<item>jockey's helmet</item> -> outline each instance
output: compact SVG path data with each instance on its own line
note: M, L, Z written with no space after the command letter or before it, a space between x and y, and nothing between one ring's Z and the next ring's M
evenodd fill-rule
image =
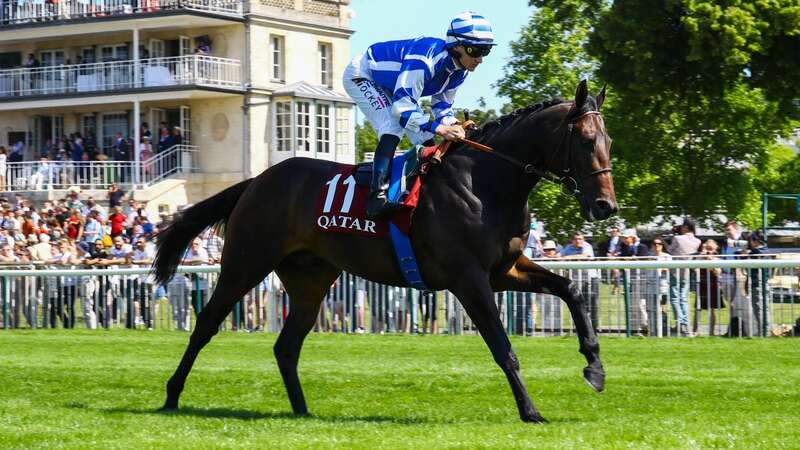
M448 29L446 41L448 47L454 47L459 45L470 46L481 46L488 47L496 45L490 22L483 16L470 11L466 11L459 14L452 20Z

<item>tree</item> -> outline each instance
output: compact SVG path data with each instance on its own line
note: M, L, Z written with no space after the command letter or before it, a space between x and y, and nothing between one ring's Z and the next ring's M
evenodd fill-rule
M531 6L537 7L528 23L521 31L519 39L511 44L512 56L504 70L504 76L495 85L500 94L511 98L510 109L519 108L544 100L556 97L571 99L581 78L593 79L592 74L598 63L585 49L594 22L605 6L603 1L567 0L563 1L545 0L530 1ZM580 213L580 208L576 200L561 193L560 186L542 181L532 193L528 204L538 219L545 222L548 235L563 242L570 238L572 232L578 230L600 232L607 227L608 222L597 222L587 226ZM593 82L595 91L599 83Z
M377 146L378 138L376 131L370 122L365 120L363 125L357 124L355 128L356 154L356 162L362 162L365 160L364 155L368 152L374 152Z
M773 64L759 63L761 53L765 52L790 63L798 56L773 54L770 40L792 39L781 34L792 32L796 27L769 22L776 9L798 1L759 2L686 0L682 1L661 1L657 6L646 0L614 2L601 16L589 38L589 50L600 62L596 74L609 82L616 97L615 106L606 114L608 127L615 138L615 178L626 204L637 206L622 212L627 218L644 221L659 213L659 205L666 206L666 212L708 217L721 211L732 217L749 213L756 186L749 178L766 165L777 134L787 133L791 117L785 113L795 94L790 91L778 98L766 67Z
M513 107L521 107L554 97L570 98L581 79L590 78L598 64L584 49L598 12L602 10L602 2L575 0L556 1L550 0L535 0L528 3L538 8L533 14L528 24L521 30L519 39L511 43L512 56L504 70L504 77L495 84L499 94L510 97Z

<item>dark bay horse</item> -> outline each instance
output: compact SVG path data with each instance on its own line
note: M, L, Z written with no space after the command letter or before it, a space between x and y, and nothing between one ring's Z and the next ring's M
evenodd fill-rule
M528 396L519 369L519 364L499 317L492 292L508 290L554 294L566 301L579 336L579 348L589 364L583 371L585 380L598 391L603 391L605 375L599 356L599 347L579 288L569 280L536 265L521 254L529 231L528 195L543 176L561 180L579 200L585 220L605 219L617 211L609 157L610 140L599 112L606 90L592 98L584 81L579 85L573 102L554 100L525 108L483 126L469 137L494 148L495 154L480 152L456 143L439 165L432 167L425 176L411 236L424 281L433 290L449 289L459 299L508 379L522 420L532 422L545 421ZM207 227L224 222L226 239L221 273L214 294L201 313L179 366L167 384L165 410L176 409L186 379L200 350L208 343L236 302L273 270L277 273L290 297L290 311L273 350L295 415L309 414L296 369L303 341L315 322L322 300L342 270L379 283L407 287L389 240L345 234L320 233L316 227L316 203L336 163L304 158L292 158L188 208L159 235L154 269L159 283L171 279L190 241Z

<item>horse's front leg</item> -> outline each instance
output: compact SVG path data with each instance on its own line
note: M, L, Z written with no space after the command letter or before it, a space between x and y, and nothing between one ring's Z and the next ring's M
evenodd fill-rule
M502 291L506 290L550 294L558 296L568 305L579 339L580 352L585 356L588 364L583 372L585 380L598 392L602 392L604 388L605 374L599 355L599 346L595 332L589 317L585 301L577 284L566 278L556 274L533 263L526 257L521 255L510 270L505 274L491 278L493 291Z
M546 422L535 407L527 392L521 376L519 363L500 320L487 274L479 269L465 271L464 276L455 287L450 289L457 297L476 326L491 352L495 360L507 377L518 408L520 418L526 422Z

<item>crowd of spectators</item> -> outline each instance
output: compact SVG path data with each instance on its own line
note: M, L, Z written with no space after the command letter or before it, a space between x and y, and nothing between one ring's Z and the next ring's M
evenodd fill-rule
M638 333L649 334L657 325L653 323L655 309L669 301L677 322L671 333L687 336L695 335L700 327L700 311L709 311L709 334L715 334L718 311L725 307L727 301L732 310L729 334L767 336L768 313L765 303L768 297L765 287L769 274L765 269L736 270L732 269L661 269L657 270L634 270L626 284L631 300L631 320ZM524 254L532 258L558 258L562 259L591 258L602 255L608 258L625 258L636 257L645 259L670 260L674 257L699 259L732 258L759 258L768 253L763 233L743 231L735 220L725 223L725 237L719 242L712 239L702 241L695 236L696 226L694 220L688 217L671 229L668 246L666 236L655 236L648 247L638 236L634 227L621 232L620 227L611 227L606 239L597 240L593 247L580 232L574 233L570 242L562 246L552 239L542 240L533 224ZM574 271L569 275L580 287L587 304L594 327L599 329L598 304L601 275L596 269ZM606 271L606 282L612 285L611 295L619 294L621 283L620 270ZM696 293L693 325L690 330L690 291ZM746 316L752 316L753 330L743 329Z
M131 139L120 132L116 134L109 148L103 149L97 146L95 136L89 135L84 137L80 132L64 135L56 142L50 139L46 140L42 147L31 152L34 161L38 161L37 167L23 166L10 166L6 163L24 162L25 158L25 145L21 140L12 145L10 149L0 146L0 192L12 187L40 190L44 188L64 188L74 185L85 185L95 182L99 184L111 173L107 169L89 164L94 161L130 162L136 160L135 151L143 167L143 177L154 172L152 158L184 142L181 128L177 126L169 127L166 122L161 122L158 131L158 135L154 137L146 121L140 128L140 143L135 147ZM114 179L123 182L131 181L131 167L120 165L112 168ZM173 170L178 162L177 155L170 160L160 163L160 170Z
M91 197L82 199L79 190L71 190L65 199L48 201L37 207L23 197L0 197L0 267L79 268L98 268L128 266L149 267L153 260L155 247L154 239L168 216L162 213L155 217L146 209L146 204L135 200L114 183L102 201ZM54 327L59 320L66 329L75 325L75 300L80 296L85 325L89 328L96 328L99 321L106 326L112 321L125 321L126 326L146 325L150 328L154 311L150 310L153 300L167 297L175 304L172 308L177 327L188 329L188 310L193 309L197 314L208 299L208 283L205 278L179 274L166 286L156 286L149 275L130 277L47 277L32 289L38 300L31 302L25 288L13 287L17 307L40 304L46 311L44 325ZM184 264L213 264L220 261L223 240L209 230L195 240L186 255ZM192 304L187 304L185 292L177 292L176 287L191 291ZM22 311L31 323L38 314L32 311ZM118 311L123 311L126 317L119 317Z

